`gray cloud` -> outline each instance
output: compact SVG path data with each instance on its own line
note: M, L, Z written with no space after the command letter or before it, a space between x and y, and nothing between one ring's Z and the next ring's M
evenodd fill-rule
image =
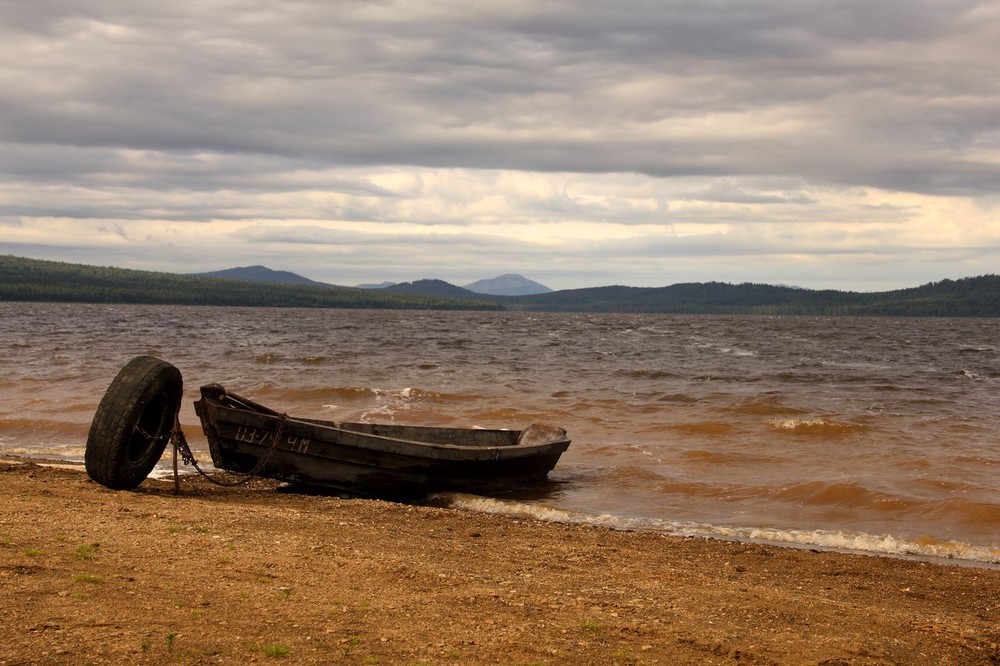
M281 245L316 245L306 221L468 226L499 224L735 225L753 236L766 224L798 225L795 241L803 248L819 248L804 229L809 225L840 223L903 225L928 209L901 195L953 198L979 210L989 225L1000 190L1000 4L995 0L845 0L838 2L759 0L708 3L697 0L590 2L254 2L238 0L203 5L48 1L5 4L0 13L0 217L27 221L61 218L118 222L153 220L203 223L289 221ZM710 229L697 240L665 240L667 254L722 255L739 232ZM979 229L965 243L982 249L978 265L989 264L998 234ZM505 173L551 175L545 192L502 181ZM351 244L351 232L342 226L313 231ZM400 169L413 183L398 187L386 173ZM871 201L870 190L899 195L899 200ZM38 239L10 236L9 242L27 248ZM884 243L909 248L905 240L887 234ZM595 243L606 250L620 240Z
M977 24L976 13L991 6L989 2L755 3L673 2L652 11L643 3L563 3L476 13L447 5L281 3L268 9L237 2L186 14L185 8L113 7L91 2L78 12L45 2L10 18L5 36L21 54L12 85L5 86L2 135L7 141L164 150L257 153L349 164L401 164L542 170L635 171L656 175L794 173L825 182L878 185L932 192L995 189L1000 173L996 164L975 162L953 152L996 136L998 103L995 58L985 49L996 32ZM688 118L720 113L752 123L770 112L794 120L797 126L779 135L719 137L682 128ZM939 178L920 177L921 169L935 164Z

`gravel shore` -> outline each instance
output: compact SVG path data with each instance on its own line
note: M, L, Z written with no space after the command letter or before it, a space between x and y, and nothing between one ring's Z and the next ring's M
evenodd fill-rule
M0 618L6 638L0 642L0 664L220 664L267 663L326 664L1000 664L1000 570L736 543L540 522L449 509L284 492L265 480L241 488L220 488L197 478L185 479L177 496L172 482L147 480L134 492L111 491L91 481L81 469L0 460Z

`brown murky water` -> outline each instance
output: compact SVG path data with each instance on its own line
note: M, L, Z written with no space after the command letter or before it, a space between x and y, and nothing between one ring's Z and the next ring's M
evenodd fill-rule
M307 310L0 303L0 453L82 458L88 428L99 400L119 368L136 354L153 354L178 366L186 379L182 423L196 452L206 447L192 407L199 385L214 382L296 416L443 425L519 428L534 420L565 426L574 440L542 493L491 498L451 495L438 500L469 508L689 534L999 563L1000 554L1000 320L687 316Z

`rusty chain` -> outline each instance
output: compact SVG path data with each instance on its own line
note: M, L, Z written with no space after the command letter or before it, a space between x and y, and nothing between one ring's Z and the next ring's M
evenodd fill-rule
M196 460L189 446L179 423L179 419L175 419L175 426L170 435L171 441L175 448L175 452L179 452L185 465L191 465L203 478L216 485L228 487L233 487L250 483L255 478L263 471L283 437L287 420L287 413L281 413L278 417L278 424L269 447L251 471L244 476L233 481L223 481L215 478L203 470ZM177 484L176 469L175 465L175 484Z

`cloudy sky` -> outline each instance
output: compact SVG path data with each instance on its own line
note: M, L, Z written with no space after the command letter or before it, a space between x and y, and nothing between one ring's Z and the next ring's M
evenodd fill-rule
M456 284L517 272L557 289L616 284L655 286L694 281L763 282L870 291L1000 271L1000 0L480 0L218 0L188 3L106 0L6 0L0 3L0 254L174 272L197 272L258 263L338 284L440 278Z

